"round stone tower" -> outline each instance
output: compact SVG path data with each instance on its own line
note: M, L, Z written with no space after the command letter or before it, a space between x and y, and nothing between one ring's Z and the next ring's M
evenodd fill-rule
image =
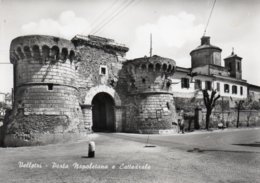
M124 63L124 67L126 71L127 75L127 86L128 100L126 103L126 118L125 131L132 131L142 133L154 133L173 132L173 122L176 122L175 117L176 117L174 103L173 99L172 92L170 92L171 82L170 78L174 73L176 69L176 65L175 61L170 59L164 58L155 55L151 57L146 57L130 60Z
M78 136L82 132L83 128L82 115L77 97L78 93L77 89L75 65L77 61L75 55L75 47L71 41L56 37L48 36L33 35L20 37L13 40L10 47L10 59L14 69L14 102L12 114L9 118L9 122L7 126L5 141L5 146L18 146L44 144L67 140Z

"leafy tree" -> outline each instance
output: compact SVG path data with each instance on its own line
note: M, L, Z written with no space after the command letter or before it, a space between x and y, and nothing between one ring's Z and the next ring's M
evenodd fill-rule
M209 95L208 90L204 89L203 91L202 89L203 95L204 104L206 108L206 127L207 131L209 129L210 117L213 109L214 109L216 101L220 98L220 95L217 95L216 97L217 92L216 90L212 90L211 93L211 95Z

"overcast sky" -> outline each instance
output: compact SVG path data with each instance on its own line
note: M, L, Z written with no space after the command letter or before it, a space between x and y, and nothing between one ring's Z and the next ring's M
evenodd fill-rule
M185 67L190 67L190 51L198 46L204 31L205 25L209 16L214 0L0 0L0 63L9 63L9 48L11 40L18 36L33 34L40 34L53 35L71 39L74 35L79 34L87 35L92 34L114 39L117 42L122 43L130 48L126 58L141 57L145 55L149 55L149 42L150 32L153 36L153 53L161 56L170 58L175 60L178 66ZM257 56L260 51L260 1L254 0L217 0L213 12L207 31L206 35L211 37L211 43L222 48L222 59L230 55L233 46L237 55L243 58L242 64L243 74L243 78L252 84L260 85L260 61ZM0 92L10 92L13 83L12 64L4 65L0 64Z

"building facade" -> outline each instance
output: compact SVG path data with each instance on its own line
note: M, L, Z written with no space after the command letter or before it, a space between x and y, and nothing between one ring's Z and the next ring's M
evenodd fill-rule
M191 68L185 68L177 67L174 60L154 55L150 57L144 57L126 61L125 55L128 50L126 46L116 43L114 40L95 36L85 36L77 35L71 40L49 36L33 35L20 37L13 40L10 47L10 59L14 69L14 101L12 113L8 118L6 133L4 141L6 146L16 146L46 144L79 138L93 131L152 133L174 133L178 116L176 108L178 98L202 98L201 89L216 89L221 96L242 99L248 98L248 83L242 79L242 58L233 53L225 59L225 66L221 66L221 49L211 45L209 37L202 37L201 45L191 52Z

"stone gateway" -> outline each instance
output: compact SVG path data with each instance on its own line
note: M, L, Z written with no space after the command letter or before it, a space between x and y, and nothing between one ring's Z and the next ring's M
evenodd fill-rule
M12 42L10 48L10 59L14 69L14 102L12 114L10 114L4 141L6 146L16 146L46 144L74 139L90 133L103 131L116 132L124 131L146 133L157 133L161 130L172 130L172 115L176 111L169 108L173 102L172 92L170 94L168 79L175 72L175 61L157 56L126 61L124 57L128 49L123 45L115 43L114 40L93 36L75 36L72 40L68 40L52 36L32 35L15 38Z
M227 101L230 97L241 100L247 98L248 94L253 93L257 96L259 87L250 85L242 77L241 63L242 58L233 53L225 59L225 67L221 67L221 49L211 45L209 37L202 37L200 46L191 52L191 68L177 67L175 60L154 55L150 57L144 57L126 61L125 55L128 50L126 46L117 43L111 39L91 35L87 36L77 35L71 40L62 39L58 37L38 35L16 37L11 43L10 50L10 60L13 65L14 77L13 108L10 114L6 116L4 142L5 146L39 145L66 141L79 138L93 132L123 132L146 133L176 133L178 117L176 108L181 109L190 107L194 110L201 107L201 94L200 89L216 89ZM200 100L193 100L194 96Z

